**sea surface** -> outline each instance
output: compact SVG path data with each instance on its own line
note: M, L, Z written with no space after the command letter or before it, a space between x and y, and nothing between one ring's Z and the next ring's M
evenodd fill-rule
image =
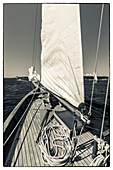
M4 102L3 109L4 110L3 117L4 122L14 108L23 97L30 91L31 91L31 87L30 83L27 78L20 78L22 79L16 78L4 78L4 91L3 104ZM108 79L104 77L100 77L95 85L94 91L93 104L92 110L93 112L92 117L93 121L91 127L96 129L98 129L93 131L98 131L99 134L98 128L100 131L102 119L104 107L106 92L107 85ZM85 100L88 105L90 102L91 93L92 85L92 79L87 77L85 77L84 79L84 83L85 89L84 87L85 95ZM110 89L109 91L107 103L106 113L104 130L110 128Z
M4 103L3 108L4 111L3 116L3 120L5 121L7 117L8 117L11 112L22 98L29 92L31 91L31 87L30 83L27 78L23 78L19 79L15 78L4 78L4 87L3 91L4 89L3 98L3 105Z

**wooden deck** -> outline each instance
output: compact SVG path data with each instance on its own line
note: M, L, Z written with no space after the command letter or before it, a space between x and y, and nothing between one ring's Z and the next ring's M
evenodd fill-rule
M36 140L38 136L38 134L40 130L40 109L44 109L42 108L44 107L41 100L40 99L36 99L32 104L31 108L29 110L25 119L25 120L22 121L18 129L16 136L14 140L11 148L6 160L5 165L6 166L11 166L22 167L26 166L29 167L46 166L48 166L43 163L41 156L40 150L38 144L36 144ZM87 132L82 134L80 140L77 150L77 156L75 159L73 166L89 166L92 160L92 147L93 135L89 132Z

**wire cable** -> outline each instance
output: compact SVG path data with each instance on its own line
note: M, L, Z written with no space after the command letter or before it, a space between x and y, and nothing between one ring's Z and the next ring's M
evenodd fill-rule
M35 50L36 46L36 34L37 30L36 32L37 24L37 18L38 14L37 16L38 12L38 5L37 3L36 10L35 23L34 37L33 51L32 64L32 66L35 66L35 57L36 59L35 55L36 56L35 52L36 48Z
M94 75L92 88L91 97L90 105L89 112L90 117L91 115L92 103L94 90L95 80L95 76L97 69L97 68L98 54L100 42L101 29L102 25L103 13L104 8L104 4L102 4L101 12L100 23L99 29L98 40L97 45L96 56L94 70Z
M102 124L101 128L100 139L102 139L103 129L105 117L105 112L106 114L105 110L106 111L107 100L109 87L109 77L108 79L107 87L106 94L105 103L103 115Z

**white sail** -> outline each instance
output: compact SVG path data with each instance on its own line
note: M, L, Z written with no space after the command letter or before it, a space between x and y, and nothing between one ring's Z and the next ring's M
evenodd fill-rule
M79 5L77 4L43 4L42 7L42 22L41 39L42 43L41 66L41 82L45 87L53 92L59 96L65 99L73 105L77 107L81 102L84 102L84 91L83 74L82 51L81 39L80 16Z

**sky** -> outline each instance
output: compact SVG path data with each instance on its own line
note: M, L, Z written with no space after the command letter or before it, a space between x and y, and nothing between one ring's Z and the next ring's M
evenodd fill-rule
M4 13L3 15L4 29L3 27L4 35L4 77L27 76L28 76L28 69L32 64L33 56L34 42L35 28L36 10L37 4L9 4L5 3L3 9ZM93 74L94 68L96 53L98 35L101 10L101 4L80 4L81 27L82 40L83 54L83 66L84 74ZM100 44L98 58L97 71L97 75L109 76L109 19L109 4L105 4L104 9L102 27L100 40ZM40 57L41 49L40 32L41 28L41 6L42 5L38 4L37 24L36 49L35 47L36 58L35 67L36 65L36 70L40 75L40 65L41 61Z

